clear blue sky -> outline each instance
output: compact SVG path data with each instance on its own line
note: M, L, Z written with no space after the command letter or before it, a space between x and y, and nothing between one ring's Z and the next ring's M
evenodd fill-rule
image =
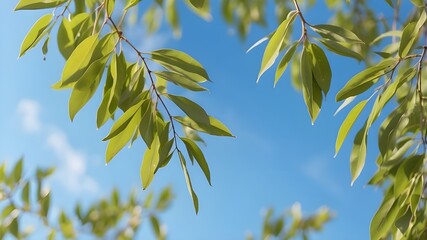
M354 130L337 157L333 159L336 134L346 112L332 117L339 104L334 102L334 95L344 83L362 67L357 62L329 54L333 72L333 86L316 123L312 127L301 95L292 88L289 79L285 78L273 89L274 71L268 71L257 85L256 81L264 45L247 54L246 50L251 44L271 31L272 25L269 29L253 28L247 41L243 42L233 35L218 14L218 6L213 5L213 21L205 22L183 8L181 12L183 35L180 40L174 39L167 28L148 39L142 29L133 29L131 38L142 39L139 45L142 50L159 47L179 49L189 53L201 62L208 71L213 82L205 85L211 90L207 93L196 94L177 91L198 101L209 113L228 125L237 138L223 138L205 137L208 146L203 149L210 164L213 187L209 187L198 168L190 167L194 186L200 201L200 214L195 216L192 204L187 192L181 169L175 158L166 169L159 172L148 191L159 191L163 186L172 185L176 196L173 206L160 218L166 223L170 239L243 239L247 232L252 231L258 237L262 222L262 210L272 206L280 213L297 201L301 203L304 213L310 213L322 206L327 206L336 212L336 218L326 226L324 231L312 239L369 239L369 223L381 200L382 191L365 185L375 170L376 145L374 133L371 138L366 167L354 186L350 187L349 156ZM106 194L114 187L118 187L123 195L133 188L141 189L139 170L145 145L139 140L131 149L124 149L108 166L104 166L104 155L106 144L100 140L107 135L110 124L96 131L96 110L100 100L99 94L79 113L73 123L69 121L67 108L70 91L53 91L50 86L59 79L64 62L56 50L55 37L51 39L49 53L45 62L39 46L17 60L20 44L29 28L42 12L12 12L15 1L5 1L0 9L0 28L3 32L0 47L0 107L2 114L0 121L0 160L12 162L22 155L26 156L27 172L37 166L58 165L58 171L49 182L54 191L54 201L57 206L66 208L76 201L89 202ZM307 20L316 23L325 22L329 17L321 5L307 14ZM152 236L150 230L144 229L144 235Z

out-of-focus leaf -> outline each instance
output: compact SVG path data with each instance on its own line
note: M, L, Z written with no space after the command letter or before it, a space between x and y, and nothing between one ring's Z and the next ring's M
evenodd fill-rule
M399 55L400 57L404 57L408 55L412 49L416 39L418 38L419 30L423 27L427 17L425 10L422 10L422 14L421 15L416 23L414 22L409 23L403 30L402 36L399 49ZM425 3L422 4L425 5Z

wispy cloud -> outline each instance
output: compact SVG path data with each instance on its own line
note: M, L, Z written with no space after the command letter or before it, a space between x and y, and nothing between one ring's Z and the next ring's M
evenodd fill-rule
M301 169L304 175L311 179L323 188L324 190L337 197L342 196L343 191L342 186L338 184L339 180L338 179L334 179L334 175L330 165L331 163L324 159L317 157L305 164Z
M32 133L39 132L41 128L41 124L39 119L40 111L40 104L37 102L33 100L27 99L23 99L18 103L17 112L21 119L22 126L23 130L29 133Z
M97 193L99 188L97 182L86 174L87 166L86 164L87 160L86 154L82 152L75 149L69 142L65 133L60 130L56 129L50 132L47 136L47 145L52 149L56 156L61 161L62 165L59 169L57 173L62 184L66 186L70 191L74 192L87 191L85 192Z
M99 188L98 184L94 179L87 175L87 157L85 153L74 148L68 139L65 133L56 126L52 126L41 122L40 119L41 106L37 101L29 99L23 99L18 103L17 112L20 115L22 127L24 131L30 134L38 132L41 132L45 140L48 147L52 150L59 162L59 167L54 177L58 179L60 183L66 187L68 191L75 193L85 192L95 194L99 192Z

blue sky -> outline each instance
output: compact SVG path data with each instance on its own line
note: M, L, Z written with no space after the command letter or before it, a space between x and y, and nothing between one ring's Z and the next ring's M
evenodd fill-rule
M247 41L242 42L220 18L218 6L213 5L213 21L205 22L184 8L181 12L183 34L181 39L175 40L168 29L164 28L152 37L146 37L143 29L133 28L131 37L137 41L139 48L145 51L157 48L175 48L186 52L198 59L208 71L213 82L206 85L209 89L208 93L197 94L180 91L175 92L193 98L211 114L226 124L238 138L221 138L204 136L208 146L203 149L211 168L212 188L208 185L201 172L196 166L190 168L194 186L200 200L200 212L196 217L177 158L173 159L168 167L158 173L148 191L159 192L162 187L172 185L176 196L173 206L160 218L167 225L169 239L243 239L248 230L258 235L262 222L262 212L268 207L274 207L277 212L282 212L296 202L300 202L305 213L310 213L322 206L329 206L336 214L336 218L328 224L322 233L314 235L314 239L368 239L370 221L380 203L382 191L365 185L375 171L376 146L374 133L369 144L366 167L354 185L350 187L349 156L354 130L337 157L333 159L336 134L346 112L332 117L339 104L334 102L334 96L350 77L363 67L356 62L328 53L333 71L332 87L317 122L312 126L301 95L293 89L288 78L284 78L273 88L274 70L267 72L256 85L256 81L264 45L247 54L246 49L255 41L269 33L272 29L253 28ZM105 143L100 140L107 135L111 121L101 129L96 129L96 109L100 102L100 94L96 95L71 123L68 117L68 91L54 91L49 87L59 79L64 61L56 51L55 38L51 39L49 54L44 62L40 46L27 53L24 57L17 59L20 44L29 28L42 12L12 12L15 1L6 1L0 9L0 27L3 32L0 49L0 107L3 115L0 119L1 137L0 160L12 162L24 154L28 173L37 166L58 166L58 170L49 183L54 190L54 201L58 207L68 208L76 201L87 203L105 195L114 187L118 187L123 195L136 187L143 197L149 192L142 192L139 174L141 160L145 146L140 140L130 149L125 149L106 167L104 163ZM308 12L307 21L322 23L329 17ZM144 228L144 235L152 236L150 231ZM322 12L325 7L319 6L316 11Z

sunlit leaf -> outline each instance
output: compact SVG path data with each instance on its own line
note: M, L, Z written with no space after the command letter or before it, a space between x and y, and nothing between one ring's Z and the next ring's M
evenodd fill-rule
M169 49L162 49L158 50L149 53L152 57L151 59L171 71L173 71L188 77L188 78L193 80L197 82L203 82L210 79L206 71L200 63L196 60L187 54L183 52L177 50Z
M363 109L366 105L368 101L369 100L364 100L360 102L349 112L349 113L341 125L340 130L339 128L338 134L336 139L335 150L335 156L337 155L341 147L351 128Z
M223 123L216 119L211 116L209 116L209 124L207 125L200 124L187 117L179 117L177 116L173 118L183 125L188 127L197 131L204 132L211 135L222 136L226 136L233 137L232 133L231 132Z
M187 138L181 138L181 139L184 143L187 149L189 155L194 157L202 170L209 184L211 185L210 172L209 167L203 153L200 148L199 148L195 142Z
M20 0L16 7L15 6L15 11L18 10L30 10L41 9L58 7L60 5L68 1L69 0Z
M282 76L286 69L296 50L298 46L298 43L293 43L289 48L278 65L276 70L275 77L274 85L275 87L280 78Z
M271 37L269 42L266 47L262 60L261 67L258 75L257 82L258 82L262 74L271 67L274 63L279 54L279 52L290 25L294 20L297 14L297 11L293 11L288 14L288 15L286 19L281 23L275 32Z
M143 189L145 189L149 186L152 181L159 162L159 147L160 145L159 140L157 136L155 136L153 141L150 147L145 151L141 167L141 174L140 172Z
M193 81L187 77L174 72L162 71L155 71L154 74L159 77L175 84L176 85L183 87L189 90L196 91L206 91L206 88L200 86L197 82Z
M350 157L350 167L352 179L351 182L352 186L353 184L360 174L365 164L366 156L366 147L367 141L365 133L366 126L365 126L355 135L352 151Z
M421 15L416 23L414 22L409 23L403 30L402 36L399 49L399 55L400 57L404 57L408 55L412 49L416 39L417 39L419 31L423 27L425 22L427 18L427 14L426 14L425 10L422 10L422 14Z
M52 20L53 16L52 14L48 14L44 15L39 19L37 21L31 28L24 39L22 43L20 51L19 56L20 57L24 55L26 51L36 46L39 41L47 34L46 30L50 24Z
M169 94L165 95L178 106L185 114L199 125L208 126L210 125L210 122L209 117L204 109L194 102L182 96L177 96Z
M182 153L180 152L178 152L179 157L182 169L184 173L185 181L186 179L187 188L192 199L194 208L197 215L199 207L198 198L195 192L194 192L190 177L186 166L186 162L184 157Z

